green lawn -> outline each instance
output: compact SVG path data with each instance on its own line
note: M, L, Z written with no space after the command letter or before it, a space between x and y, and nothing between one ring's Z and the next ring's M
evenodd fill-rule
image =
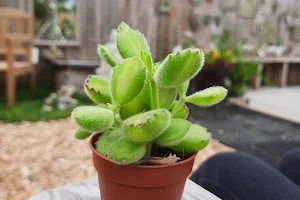
M73 109L61 110L56 109L51 112L46 112L42 111L41 107L45 98L49 95L51 91L47 90L38 90L35 99L31 97L28 91L23 90L17 92L17 97L15 106L11 109L7 109L5 104L5 100L4 93L0 93L0 121L9 122L32 121L45 121L65 118L69 117L72 110ZM85 95L81 94L75 94L73 97L77 99L79 103L79 105L83 105L92 104L92 103Z

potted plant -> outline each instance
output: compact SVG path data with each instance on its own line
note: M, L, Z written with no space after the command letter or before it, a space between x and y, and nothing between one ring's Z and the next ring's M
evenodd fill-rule
M80 140L88 137L95 132L90 141L90 146L92 150L94 165L98 173L101 195L101 200L141 200L181 200L186 179L192 169L194 159L198 151L208 145L211 135L206 128L187 121L188 109L185 104L190 103L202 106L212 106L225 98L227 91L224 87L212 87L198 92L189 96L185 96L190 81L201 69L204 63L204 53L198 49L188 49L171 54L161 62L153 63L149 47L144 36L138 31L131 29L127 24L121 23L118 28L116 44L120 55L125 59L119 63L112 51L102 45L98 45L98 51L103 60L113 67L113 71L110 82L97 76L89 76L84 85L86 94L98 105L78 107L73 110L72 118L79 127L74 136Z

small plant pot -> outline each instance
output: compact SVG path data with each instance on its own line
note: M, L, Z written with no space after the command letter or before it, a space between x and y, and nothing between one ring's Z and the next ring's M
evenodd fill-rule
M195 157L197 153L186 159L177 163L166 165L155 165L151 166L137 165L118 165L112 162L106 157L97 152L94 145L98 138L102 134L94 134L90 141L90 147L93 153L93 162L98 174L99 185L100 185L101 200L177 200L181 200L184 187L187 177L191 173Z

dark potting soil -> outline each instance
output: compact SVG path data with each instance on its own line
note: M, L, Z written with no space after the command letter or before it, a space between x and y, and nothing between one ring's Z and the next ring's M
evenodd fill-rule
M290 122L275 118L262 114L235 106L229 105L223 103L216 106L208 108L199 108L192 105L188 105L190 112L189 120L200 125L207 127L214 137L224 144L232 147L239 151L245 152L258 157L275 167L277 167L284 153L296 147L300 147L300 125Z

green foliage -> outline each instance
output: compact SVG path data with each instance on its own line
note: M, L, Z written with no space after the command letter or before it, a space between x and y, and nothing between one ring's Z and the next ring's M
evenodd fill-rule
M142 95L140 94L133 100L130 103L126 104L120 108L119 112L121 119L125 120L126 119L132 116L142 112L150 109L151 106L147 107L147 106L143 100L142 97Z
M208 131L207 133L207 129L199 125L192 124L188 132L182 140L176 145L170 148L178 152L191 153L198 151L202 149L208 145L211 135Z
M142 159L151 155L151 150L154 143L174 150L179 152L188 153L195 152L203 148L209 143L210 135L206 129L198 125L194 125L186 120L189 111L185 104L188 102L201 106L210 106L219 102L224 99L227 93L226 89L222 87L213 87L199 92L187 97L186 94L190 81L203 67L205 58L201 49L187 49L167 56L163 62L153 63L149 47L144 37L140 32L131 29L128 25L123 22L118 28L117 37L117 47L120 55L126 59L117 64L110 52L104 46L99 46L99 51L104 61L108 62L114 67L112 76L109 84L98 77L92 75L86 82L86 92L93 101L101 104L96 107L80 107L74 110L72 115L74 120L79 126L85 130L94 131L105 131L100 137L96 144L96 150L118 164L128 164L135 163Z
M150 52L150 48L143 34L142 35L139 31L133 30L126 24L124 22L119 25L118 29L117 38L117 47L120 54L123 58L128 58L137 56L141 56L141 52L145 52L149 55L151 54Z
M116 67L114 69L111 80L111 93L114 107L117 108L130 102L141 92L145 85L146 81L146 68L143 62L137 57L133 57L124 60Z
M186 135L191 126L191 122L188 121L183 119L172 119L172 121L170 125L162 134L162 135L158 137L155 141L158 145L169 147L177 145Z
M146 144L144 143L139 143L133 142L124 137L116 142L112 147L110 152L109 153L108 158L109 158L118 164L122 164L124 165L134 163L143 158L146 153Z
M162 132L166 130L170 124L171 120L171 116L169 112L167 110L163 109L159 109L155 110L152 110L147 112L132 116L132 117L127 119L123 122L122 127L124 131L124 134L131 140L137 142L143 142L143 143L152 141L159 136Z
M216 104L223 100L226 96L228 91L227 90L226 88L219 86L215 86L217 87L211 87L193 94L192 95L187 97L186 100L187 102L200 106L211 106Z
M259 75L259 63L252 61L238 61L236 64L236 65L229 77L229 78L231 82L231 86L229 87L230 95L233 96L242 96L245 92L247 88L247 84L249 80L255 76Z
M167 108L171 106L175 99L177 94L177 92L176 88L163 88L159 87L158 89L159 107L162 108ZM150 108L151 108L151 83L147 84L141 93L141 97L146 105Z
M74 136L78 139L85 139L89 137L92 133L89 131L84 130L79 128L79 129L76 130L74 134Z
M98 107L94 106L82 106L74 109L72 113L72 118L75 123L80 127L85 130L92 132L96 132L97 131L101 132L106 130L111 127L114 121L114 116L112 111L108 109Z
M100 104L104 104L111 103L111 97L110 93L109 82L106 80L98 76L92 75L91 75L86 79L85 83L84 90L88 97L94 102Z
M180 105L181 104L177 101L174 101L170 107L169 106L169 111L174 113L174 110L177 105L179 105L177 112L173 115L172 116L173 118L177 118L186 119L188 117L189 111L188 107L184 104Z
M107 156L115 162L119 164L130 164L135 162L139 160L145 155L146 151L146 145L142 143L137 143L130 141L125 137L122 129L117 129L115 130L109 130L104 133L99 139L96 144L96 150L106 156Z
M113 52L108 48L102 45L98 45L98 48L97 48L99 56L107 63L112 67L115 67L117 64L118 63L116 58Z
M205 59L202 50L196 49L187 49L185 50L176 52L176 53L168 55L156 72L154 78L156 82L160 87L169 88L173 88L180 85L193 78L202 68L204 64Z
M48 16L48 14L47 7L39 0L34 0L34 12L35 18L39 19L40 20L46 20Z
M113 145L120 139L124 137L124 134L122 129L117 129L115 130L108 130L104 132L97 142L96 146L96 150L106 156L108 155Z
M23 90L19 88L16 95L16 103L14 107L10 109L7 108L5 103L6 101L5 97L6 97L4 90L0 92L0 121L11 123L15 122L28 121L34 122L35 121L43 121L63 119L69 117L71 112L72 112L73 108L62 110L55 108L50 112L46 112L42 110L42 106L45 99L53 90L46 88L38 88L35 96L33 99L27 89ZM85 105L91 103L89 98L82 94L76 93L71 97L77 99L79 105Z

